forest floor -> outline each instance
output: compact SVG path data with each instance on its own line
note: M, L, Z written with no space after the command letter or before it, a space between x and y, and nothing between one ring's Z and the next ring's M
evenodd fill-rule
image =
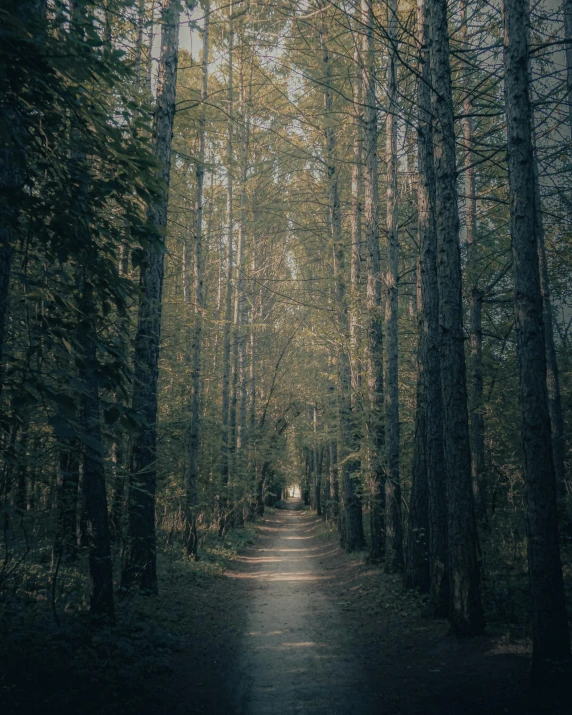
M255 715L296 714L470 715L558 713L567 711L530 705L528 694L530 649L528 641L512 640L490 627L488 636L462 641L449 635L447 622L424 619L422 598L404 588L399 575L389 575L365 562L364 553L348 554L340 550L336 534L321 518L290 501L283 510L271 510L256 526L234 530L225 541L205 547L199 563L163 555L160 560L161 591L158 597L136 599L122 607L118 624L106 635L78 634L76 640L57 632L32 650L28 645L9 661L3 679L0 666L0 712L85 715ZM2 708L2 687L9 697Z
M461 641L449 635L447 623L424 619L420 598L403 589L399 577L386 574L364 563L363 554L346 554L339 549L335 535L326 531L321 519L291 502L286 510L277 510L259 525L255 543L238 557L224 575L224 580L199 603L198 626L186 652L182 653L172 674L157 688L141 713L175 715L194 713L253 715L303 713L309 715L362 713L407 714L478 714L539 712L527 701L530 655L527 642L510 642L499 634Z

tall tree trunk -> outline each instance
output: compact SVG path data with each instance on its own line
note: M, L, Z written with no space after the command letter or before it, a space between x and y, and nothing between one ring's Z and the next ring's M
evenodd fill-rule
M82 359L85 366L80 370L80 378L84 384L81 408L84 493L87 528L91 588L90 613L94 616L114 620L113 576L111 554L111 541L108 517L104 462L104 450L101 433L99 388L97 378L96 333L91 321L96 309L88 284L84 276L83 281L82 309L85 325L79 325L83 351Z
M546 355L548 402L551 426L552 446L557 494L558 499L563 499L566 495L565 443L564 434L564 424L561 399L559 373L554 336L554 328L551 295L545 244L545 237L537 158L533 165L534 173L535 211L537 240L543 312L543 321ZM532 113L531 120L533 126L532 131L532 146L536 156L536 141L534 125L534 113Z
M464 159L465 220L467 251L467 266L466 273L469 285L468 295L469 311L470 354L469 365L469 416L473 490L477 518L480 522L486 515L484 492L485 462L485 442L483 412L482 316L483 293L478 284L478 268L477 259L478 245L476 241L477 221L476 177L473 130L473 107L469 73L466 73L464 83L463 117L461 121L465 148ZM470 42L468 4L467 0L463 0L461 7L462 18L461 37L464 50L470 53ZM474 59L471 53L467 59Z
M387 21L389 50L388 85L389 110L387 114L386 125L387 199L388 271L386 277L387 294L386 307L387 334L386 339L387 369L387 381L385 394L386 446L387 473L385 484L386 512L385 519L385 566L387 571L400 571L403 567L403 548L399 459L400 452L398 358L398 307L399 255L398 231L397 131L398 109L397 62L398 58L397 17L397 0L389 0L387 7Z
M480 568L478 560L478 540L474 507L468 422L463 326L462 290L454 126L446 0L430 0L431 43L430 56L434 103L434 153L436 186L437 272L438 278L441 363L441 385L443 400L443 417L448 506L448 532L451 608L450 617L453 629L459 635L475 635L483 632L484 622L480 591Z
M150 99L152 96L152 87L153 65L153 47L155 35L155 12L157 0L152 0L151 4L150 17L149 31L147 39L147 53L145 71L146 88Z
M356 471L360 463L355 455L357 451L355 421L351 406L351 367L348 348L349 342L349 328L346 281L345 247L343 243L341 213L338 180L338 168L336 158L336 142L335 127L333 121L333 98L332 81L333 71L328 48L325 22L323 18L321 26L321 39L324 76L325 127L324 132L326 147L325 158L328 188L329 218L332 236L334 265L334 279L339 332L341 344L338 355L340 426L341 436L340 448L342 465L342 481L344 496L345 524L345 548L349 551L361 549L364 544L362 506L356 487ZM319 0L320 7L324 7L323 0Z
M351 237L352 241L351 250L350 277L351 292L350 299L350 350L352 394L352 408L356 411L360 386L360 372L358 328L361 305L360 285L361 271L362 213L362 166L363 120L362 112L363 98L363 72L360 47L358 42L359 34L355 35L354 62L356 75L353 84L353 105L354 123L351 208Z
M429 498L427 468L426 439L427 426L426 421L426 394L427 390L425 342L425 316L421 310L418 315L419 337L417 353L417 384L414 443L413 448L412 481L409 511L405 582L408 587L426 593L430 592L429 541ZM423 305L422 296L418 304ZM423 221L420 213L420 223Z
M221 458L220 470L221 476L221 514L220 529L222 533L226 528L226 511L228 505L230 430L231 351L232 293L233 258L233 184L234 160L233 139L234 99L233 76L234 37L233 14L233 0L231 0L229 10L228 88L227 161L227 240L226 263L226 284L223 341L222 411Z
M337 521L339 508L338 468L337 459L337 442L333 439L329 445L329 487L330 517L333 521Z
M238 123L240 144L239 149L239 178L240 200L239 229L236 257L236 270L233 325L234 329L232 398L230 408L231 443L233 455L233 489L235 502L242 498L241 470L245 433L246 409L246 387L245 380L246 358L246 335L244 325L247 318L245 288L245 258L247 223L247 186L249 135L248 105L245 82L244 42L241 49L239 93L240 97ZM242 508L238 507L235 513L235 524L242 523Z
M77 343L80 347L80 360L79 379L84 384L80 394L82 463L83 469L83 502L85 530L83 539L88 548L91 589L90 598L90 614L98 619L114 620L113 576L104 461L104 450L101 432L97 347L97 308L92 286L86 274L86 266L97 258L97 247L91 235L84 236L90 225L89 187L90 175L86 154L79 144L80 140L77 124L72 119L71 140L71 173L78 213L75 229L76 240L84 240L84 264L76 266L77 293L80 321L77 327ZM74 1L71 5L70 32L79 43L84 40L88 25L93 20L85 5Z
M127 457L129 453L128 437L119 430L112 448L113 476L113 494L110 515L110 530L112 541L122 537L122 525L126 487ZM124 355L127 356L131 346L130 322L127 314L121 316L118 325L118 338ZM129 273L129 246L125 243L121 246L118 267L118 272L121 277L127 277ZM121 394L116 394L116 399L121 402L123 401Z
M158 369L164 266L164 244L162 240L160 245L146 251L145 263L141 270L141 290L134 356L135 376L132 408L143 422L133 439L133 445L129 499L129 544L122 574L122 586L127 587L137 585L146 592L157 593L155 517L155 500L157 445L157 397ZM158 163L163 186L160 194L149 208L149 218L159 235L163 234L167 223L172 137L175 106L179 32L180 0L165 0L162 17L161 53L153 131L153 150Z
M0 396L2 392L4 377L4 348L8 302L9 286L16 232L22 199L21 193L24 187L26 158L25 153L26 133L16 106L12 105L12 97L3 105L2 137L0 145L0 191L4 197L0 204ZM40 42L43 28L42 0L19 0L8 5L15 5L8 10L9 15L17 16L17 22L31 34L30 43Z
M385 501L385 472L383 464L385 451L382 319L382 293L378 217L377 115L374 37L374 18L372 0L362 0L361 8L362 14L364 81L365 89L364 104L364 212L367 255L367 315L366 319L367 343L367 374L369 409L368 419L369 449L371 468L371 540L370 557L373 562L381 562L385 553L385 530L384 523Z
M113 480L113 492L109 522L111 538L115 541L121 537L122 527L122 521L125 493L125 453L123 436L119 435L112 448Z
M79 445L77 440L61 441L59 456L59 467L57 483L58 531L58 538L61 542L56 547L62 549L62 554L65 558L70 560L75 558L77 550L77 516L79 480Z
M513 256L515 318L526 494L529 577L533 609L533 679L540 684L553 662L567 660L571 654L563 582L557 521L556 483L553 458L548 394L546 379L546 355L541 282L538 255L538 203L535 196L535 178L530 96L529 92L528 3L524 0L504 0L504 54L511 225Z
M446 483L443 440L443 422L440 365L439 300L437 265L437 238L435 218L436 189L433 150L433 117L431 104L430 17L431 4L425 0L418 3L417 29L420 52L420 74L417 86L419 112L418 127L418 229L420 252L419 271L421 320L418 358L421 384L417 409L420 413L417 423L419 428L426 472L428 504L428 548L430 581L428 611L432 616L447 616L449 612L448 543ZM417 529L424 529L426 522L421 509Z
M206 141L206 104L208 92L209 39L210 17L210 1L206 0L203 5L204 16L202 69L201 110L199 128L199 148L196 160L196 187L194 225L194 322L192 338L191 410L189 436L189 459L187 479L185 522L185 539L187 551L191 556L196 557L198 548L196 522L196 511L198 503L198 463L200 442L201 367L203 316L205 305L203 283L204 268L203 263L203 238L202 234L203 212L203 191L205 167Z
M312 415L314 438L313 456L314 462L314 507L318 515L322 516L322 509L321 492L322 488L321 477L321 473L322 461L319 448L316 443L318 432L318 410L316 404L314 404L312 410Z
M134 68L136 80L138 88L142 86L143 79L142 66L142 58L144 34L145 20L146 0L138 0L137 25L137 33L135 45L135 64ZM109 16L109 11L105 14Z
M572 0L562 0L562 4L564 19L564 35L566 42L566 69L567 71L566 80L568 111L569 130L572 138Z

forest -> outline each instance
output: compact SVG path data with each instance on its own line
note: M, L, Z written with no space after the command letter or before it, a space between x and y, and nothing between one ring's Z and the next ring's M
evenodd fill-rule
M4 713L200 713L344 715L352 713L571 713L572 519L572 0L105 0L0 0L0 710Z

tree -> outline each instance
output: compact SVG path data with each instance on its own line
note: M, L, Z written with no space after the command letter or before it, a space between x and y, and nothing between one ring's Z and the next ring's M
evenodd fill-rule
M420 70L417 87L418 97L418 214L420 302L418 361L418 381L416 415L415 454L410 518L408 578L411 583L422 588L427 584L430 597L428 609L433 616L448 616L450 603L449 586L447 521L447 503L443 438L443 421L440 366L439 299L437 263L437 234L435 216L436 186L433 153L433 130L431 104L430 27L430 2L418 4L417 28L420 51ZM428 562L428 584L424 564L425 555Z
M195 169L196 183L195 213L194 220L194 325L192 339L192 354L191 419L189 431L189 463L187 481L186 510L186 539L188 552L193 556L197 556L196 510L198 499L197 481L199 473L200 421L201 387L201 363L203 320L205 307L203 282L204 278L203 239L203 192L206 151L206 103L208 96L209 40L209 31L211 10L209 0L203 3L204 18L203 37L201 108L199 131L199 146Z
M387 288L386 311L387 334L386 341L387 369L387 382L385 394L387 465L388 471L385 483L386 515L385 523L386 541L386 568L390 571L398 571L403 569L403 558L399 456L400 455L399 400L398 316L399 278L398 199L397 169L398 165L397 146L398 120L398 106L397 63L399 50L397 33L398 21L397 0L389 0L387 7L388 45L389 62L388 71L388 92L389 108L386 121L387 202L388 270L386 281Z
M26 179L26 131L17 107L11 102L9 94L4 97L4 115L0 167L0 189L5 198L0 204L0 396L3 388L3 354L5 338L5 328L8 309L8 300L13 250L22 195ZM43 4L41 0L24 0L20 2L10 2L6 11L6 18L10 24L21 25L13 29L18 33L23 30L25 34L21 48L36 54L38 49L38 40L44 29L43 24L45 19L42 15Z
M157 455L157 395L158 369L164 265L164 246L145 250L144 262L141 268L141 296L135 345L135 377L132 406L141 423L134 438L129 496L129 547L122 574L122 586L127 587L138 585L142 590L157 593L155 518L156 463ZM162 191L149 208L149 222L153 230L162 235L167 224L172 137L175 102L178 55L180 0L166 0L163 7L162 22L161 53L153 129L153 150L160 167Z
M435 120L434 131L434 151L436 192L435 211L438 248L437 257L437 270L439 297L440 359L445 459L447 479L448 514L448 545L451 603L450 617L453 629L459 635L477 635L484 630L484 621L480 592L480 569L477 555L478 547L471 474L463 329L463 316L456 175L455 139L449 49L446 0L430 0L431 43L430 56Z
M385 554L385 485L386 475L384 467L385 443L383 363L382 322L382 296L378 216L377 111L374 39L374 23L373 6L371 0L362 0L364 83L364 217L367 254L367 328L367 379L369 406L368 413L368 431L371 442L369 446L372 473L371 540L370 556L373 562L380 562Z
M227 193L226 197L227 227L226 270L226 282L224 306L223 351L222 360L223 364L222 387L222 433L220 470L221 474L221 533L225 531L227 520L230 450L235 451L231 444L230 423L231 358L232 300L233 255L234 251L234 218L233 203L234 181L234 145L233 141L234 125L234 96L233 73L234 51L234 6L232 0L229 9L228 69L227 148Z
M343 241L338 180L338 168L336 160L336 136L333 121L332 68L327 41L327 31L323 17L320 27L320 40L322 52L323 74L325 158L328 193L328 212L333 252L335 296L340 338L340 345L338 351L338 363L340 427L341 435L340 449L342 461L342 478L345 518L345 534L344 545L349 552L362 548L364 541L363 533L362 506L356 489L355 474L358 464L356 456L355 424L351 406L351 366L349 356L349 329L346 278L346 253ZM319 6L324 9L324 4L320 0Z
M538 204L536 197L529 80L528 7L526 0L504 0L504 55L511 231L513 250L514 302L520 401L522 443L524 455L529 577L533 609L533 681L539 686L554 662L567 661L570 656L570 645L560 557L555 479L546 375L546 354L540 269L539 265Z

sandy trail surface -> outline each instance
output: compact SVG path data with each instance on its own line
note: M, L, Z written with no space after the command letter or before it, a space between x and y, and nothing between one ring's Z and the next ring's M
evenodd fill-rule
M324 592L323 587L326 582L336 578L335 570L324 571L322 564L332 550L332 543L318 540L315 533L317 525L315 517L298 509L298 502L289 502L288 510L278 511L261 529L256 548L241 559L248 568L237 577L251 580L253 586L249 601L245 631L240 644L236 667L236 712L242 715L276 715L286 713L302 713L310 715L376 712L375 695L371 692L360 655L355 649L355 641L345 625L340 603Z
M530 653L526 642L508 640L491 627L489 635L461 641L450 635L447 622L424 619L419 596L403 588L401 574L390 575L364 562L364 553L348 554L339 549L337 534L326 529L321 518L292 501L282 510L270 511L258 525L255 543L230 564L224 576L189 593L189 606L195 618L186 646L174 659L170 677L149 684L154 696L135 708L135 715L381 715L529 715L571 712L567 710L532 707L528 694Z

